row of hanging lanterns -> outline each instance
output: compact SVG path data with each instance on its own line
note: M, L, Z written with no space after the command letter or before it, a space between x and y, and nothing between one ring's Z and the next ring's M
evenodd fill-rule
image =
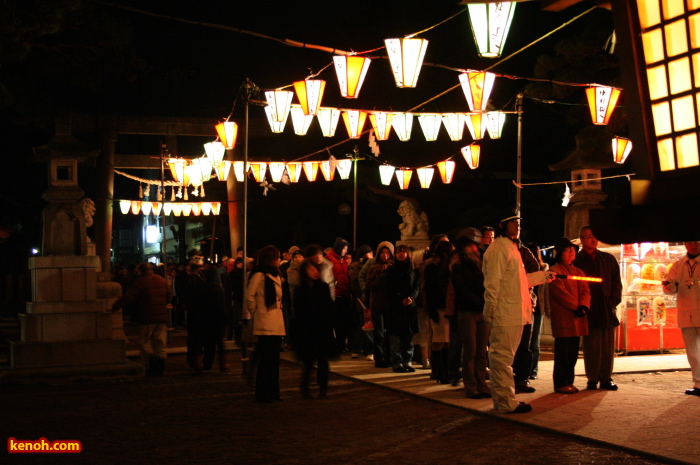
M269 171L272 182L279 182L284 178L285 171L291 183L295 183L299 181L303 170L308 181L317 181L319 170L326 181L332 181L335 177L336 170L341 179L348 180L352 169L352 159L332 159L319 161L287 162L248 162L248 170L244 169L244 161L233 161L232 165L236 180L243 183L244 177L247 173L251 174L256 182L262 182Z
M147 216L152 213L155 216L159 216L162 210L164 215L185 216L216 215L220 215L221 206L221 202L160 202L120 200L119 204L122 214L126 214L131 213L135 215L141 214Z

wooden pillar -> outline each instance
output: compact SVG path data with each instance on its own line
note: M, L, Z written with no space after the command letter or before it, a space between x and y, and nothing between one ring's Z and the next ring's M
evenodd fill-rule
M104 122L104 126L100 131L100 138L101 150L97 160L97 176L100 181L98 185L95 218L95 232L96 254L100 259L102 272L110 272L111 262L114 192L114 163L115 145L117 138L111 120Z

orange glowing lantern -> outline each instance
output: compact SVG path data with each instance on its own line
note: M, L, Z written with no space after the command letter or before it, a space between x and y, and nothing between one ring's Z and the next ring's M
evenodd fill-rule
M369 112L369 118L371 123L377 140L388 140L392 124L393 116L391 113L385 112L378 112Z
M471 169L475 169L479 167L480 151L480 146L476 144L471 144L461 149L462 154L464 157L466 162Z
M302 162L288 162L286 165L288 175L291 182L295 183L299 181L302 169Z
M420 184L422 188L429 188L433 178L434 172L434 168L430 167L424 167L420 168L417 168L416 171Z
M476 140L482 139L485 137L487 126L487 118L485 113L470 113L466 115L466 124L468 128L473 139Z
M326 81L322 80L306 79L307 80L294 82L294 86L298 100L305 115L317 115L319 109L325 88Z
M452 182L454 174L455 168L456 163L452 160L445 160L437 163L438 169L443 183L448 184Z
M459 75L459 79L470 109L470 111L485 111L488 101L495 79L495 74L483 71L475 71L471 70Z
M592 118L593 125L607 125L617 103L621 90L616 88L597 85L586 88L586 94Z
M412 170L408 169L396 169L395 172L399 185L400 189L404 190L408 188L409 184L412 174Z
M217 124L215 127L220 140L224 145L226 149L231 149L235 147L236 140L237 136L238 127L236 123L231 121L228 121Z
M256 182L260 183L263 181L265 176L267 167L267 163L263 162L250 162L250 169Z
M227 181L231 168L232 162L228 160L223 160L219 165L214 167L215 172L217 177L220 181Z
M363 111L357 110L344 110L342 113L348 134L350 139L357 139L361 137L362 131L367 117L367 113Z
M306 175L308 181L312 182L316 180L318 172L319 162L317 161L304 161L303 164L304 171Z
M325 160L320 162L320 168L325 180L328 181L333 181L336 169L336 164L334 160Z
M623 164L627 158L632 149L632 144L631 140L626 138L620 137L616 137L612 139L612 150L614 162L619 164Z
M347 56L333 56L337 76L342 96L346 98L358 98L360 90L371 61L369 58L355 55Z

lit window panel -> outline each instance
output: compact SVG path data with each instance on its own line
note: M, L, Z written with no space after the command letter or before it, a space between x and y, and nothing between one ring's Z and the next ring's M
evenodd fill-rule
M674 57L688 52L688 46L686 24L685 20L679 20L664 27L664 31L666 40L666 52L668 57Z
M693 133L676 138L676 148L678 156L678 168L684 168L697 166L700 164L698 152L698 148L697 135Z
M655 128L655 132L657 136L662 136L670 134L672 130L671 125L671 117L669 103L667 102L663 102L652 106L652 113L654 121Z
M700 53L693 55L693 59L694 81L694 87L696 88L700 88Z
M664 19L669 20L667 19L672 19L681 15L684 13L683 2L681 1L663 1L663 13Z
M666 77L667 76L665 66L661 65L647 70L647 74L650 97L653 100L668 97L668 85Z
M673 129L678 132L694 128L696 124L695 114L693 102L693 98L690 94L689 96L672 100Z
M691 79L690 62L688 58L683 58L669 63L670 90L673 95L691 90L692 86Z
M652 31L642 34L642 40L646 64L650 64L658 62L665 58L663 43L662 30L657 29Z
M661 20L660 12L659 7L659 2L656 0L638 0L638 7L640 22L642 28L647 28L658 24Z
M696 48L700 47L700 13L692 15L689 19L689 28L690 32L691 48ZM698 2L698 7L700 7L700 0Z
M673 141L669 139L657 141L657 147L659 159L660 167L661 171L670 171L676 169L675 162L675 157L673 147Z

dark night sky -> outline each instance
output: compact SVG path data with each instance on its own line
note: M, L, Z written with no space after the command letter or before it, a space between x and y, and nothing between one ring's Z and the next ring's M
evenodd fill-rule
M295 48L250 35L142 14L92 2L93 18L107 18L125 44L115 58L123 63L98 85L90 86L55 72L43 77L39 72L43 50L33 51L28 60L11 68L20 76L24 73L40 91L16 100L14 108L2 112L10 118L47 106L87 112L168 116L226 118L241 85L247 77L263 89L288 85L331 63L332 55L323 51ZM383 46L383 38L404 36L436 24L464 8L455 1L413 1L399 2L360 1L352 12L348 2L160 2L118 2L159 15L228 26L271 36L347 50L363 51ZM417 199L430 218L431 234L493 222L504 209L514 204L517 139L516 115L509 115L502 140L484 140L481 168L471 172L458 151L470 141L450 142L443 128L438 142L425 142L419 124L415 120L411 142L399 142L393 134L390 141L380 142L382 162L413 167L428 165L455 155L457 166L454 183L444 186L437 177L428 191L420 188L414 179L409 190L400 192L394 180L390 190ZM331 244L335 236L352 237L351 217L338 215L338 205L353 202L351 181L307 183L303 178L298 185L283 186L263 197L261 189L253 184L250 191L251 225L249 248L271 242L285 249L294 242ZM377 51L358 101L340 98L334 68L328 67L320 77L327 81L323 105L348 108L408 110L458 83L458 72L424 65L416 89L397 89L382 50ZM568 173L551 173L546 166L562 159L574 146L574 136L579 126L566 124L570 109L526 99L523 122L523 170L526 183L568 178ZM398 201L371 193L366 187L380 187L376 162L368 160L359 163L359 243L375 244L383 239L397 240L400 218L395 212ZM495 61L477 57L466 12L420 36L430 41L424 62L465 69L484 69ZM525 239L549 244L563 233L563 209L559 206L564 187L529 187L522 192ZM347 135L341 120L335 138L322 138L315 120L307 137L294 136L290 120L284 134L251 141L250 158L293 160L343 140ZM519 3L504 54L512 53L590 7L586 2L560 13L540 12L538 2ZM586 17L491 71L510 75L533 76L535 61L540 54L551 54L560 39L577 33L590 21ZM26 157L32 145L44 144L51 135L50 128L38 130L23 125L6 136L3 157L14 152ZM512 110L515 96L528 82L497 77L491 101L493 107ZM459 88L416 111L467 111L465 97ZM0 191L3 200L37 206L42 200L29 201L25 185L5 182ZM346 155L357 145L361 153L369 153L366 136L331 149L336 158ZM251 106L252 121L265 117L262 107ZM243 124L243 107L237 104L232 119ZM34 166L38 187L45 171ZM134 191L133 186L114 195L122 198ZM7 181L27 176L6 173ZM149 138L138 149L148 150ZM608 13L597 10L590 19ZM18 164L17 169L25 173L27 168Z

